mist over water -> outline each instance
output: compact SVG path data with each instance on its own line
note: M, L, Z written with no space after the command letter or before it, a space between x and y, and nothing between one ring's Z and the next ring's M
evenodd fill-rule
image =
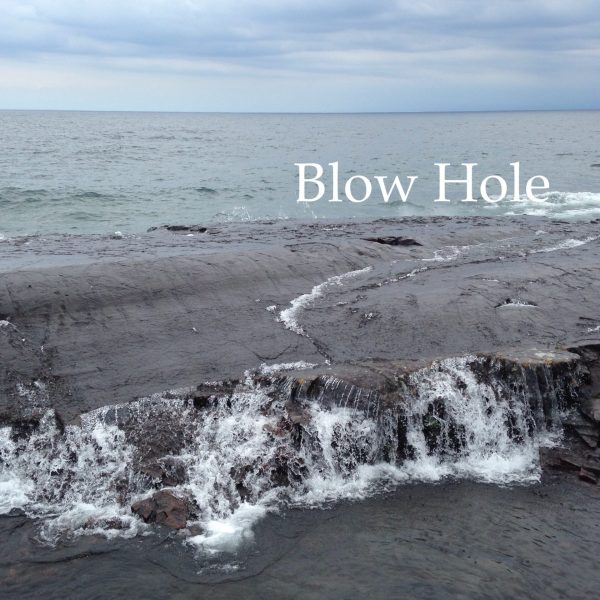
M212 223L232 220L329 217L354 218L440 214L533 214L574 219L588 219L600 215L600 154L597 143L600 126L599 112L481 113L329 115L50 112L2 111L0 117L0 238L18 235L60 233L138 233L161 223ZM523 183L534 174L547 176L552 190L539 203L461 204L436 204L438 177L435 162L476 162L475 190L482 178L493 173L504 176L512 190L510 162L521 161ZM317 162L325 165L338 160L342 182L352 175L361 175L419 176L406 205L396 200L385 205L378 192L362 204L326 202L332 184L326 175L327 193L322 201L299 205L296 162ZM448 170L448 177L463 177L462 169ZM455 186L458 199L462 188Z

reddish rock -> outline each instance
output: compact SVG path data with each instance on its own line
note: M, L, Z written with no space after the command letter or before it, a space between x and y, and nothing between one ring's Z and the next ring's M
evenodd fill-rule
M178 497L171 492L166 490L160 490L150 497L134 503L131 507L132 511L143 519L147 523L154 523L166 526L173 529L182 529L186 527L187 520L191 513L189 502L185 499Z

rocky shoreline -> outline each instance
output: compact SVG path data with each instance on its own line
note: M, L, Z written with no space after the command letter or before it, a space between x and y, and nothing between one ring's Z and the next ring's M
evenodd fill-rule
M162 228L144 235L113 239L109 236L63 236L8 239L0 243L0 338L2 361L0 368L0 418L6 423L19 417L20 401L16 383L44 382L49 403L67 423L84 411L206 381L232 379L262 363L325 362L337 363L381 359L420 361L469 353L536 348L551 349L582 343L600 343L600 259L598 223L566 223L537 218L453 218L431 217L369 222L269 222L230 224L206 229L195 227ZM277 317L302 296L306 305L296 307L304 335L296 333ZM345 281L327 280L359 269L361 274ZM324 289L311 297L312 288L322 285Z
M434 217L356 222L262 222L205 227L166 226L139 236L63 236L10 239L0 243L0 421L10 431L3 460L27 471L20 457L45 445L53 449L44 459L59 465L46 476L37 502L63 503L68 491L92 485L76 468L82 455L102 486L96 491L132 512L88 516L73 527L85 530L121 530L132 526L132 516L203 538L208 517L262 502L274 490L298 490L316 473L353 475L362 466L408 464L432 454L444 468L491 445L526 446L539 431L566 431L562 448L541 448L541 465L550 470L571 472L587 483L597 483L600 472L600 246L597 222L576 224L535 218L503 219ZM198 491L205 483L191 455L229 465L215 465L208 498ZM230 446L255 438L263 441L257 456L230 455ZM220 440L218 421L238 423ZM115 464L105 464L96 456L108 448ZM321 411L337 414L334 425ZM238 421L253 422L242 432ZM481 417L480 431L469 427ZM480 412L466 414L481 401Z

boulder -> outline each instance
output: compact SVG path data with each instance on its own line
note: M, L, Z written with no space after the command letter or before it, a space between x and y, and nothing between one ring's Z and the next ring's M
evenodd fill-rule
M191 513L190 503L186 499L176 496L173 492L166 490L160 490L150 497L134 503L131 507L132 512L138 515L145 523L156 523L174 529L182 529L186 527L187 520Z

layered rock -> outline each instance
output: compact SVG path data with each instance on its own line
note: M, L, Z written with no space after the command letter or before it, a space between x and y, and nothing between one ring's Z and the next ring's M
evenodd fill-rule
M574 225L525 217L513 222L503 219L430 217L367 222L253 223L224 225L210 228L182 225L122 239L99 236L60 236L4 241L1 246L0 329L0 423L34 422L47 407L54 408L64 423L71 423L83 412L203 381L220 381L233 378L262 362L361 363L377 358L429 361L437 357L536 347L547 349L582 341L599 343L600 313L595 299L600 292L600 253L595 224ZM286 327L277 316L293 302L332 277L359 270L361 274L330 286L297 310L303 336ZM32 389L41 382L47 395L30 400L18 388Z

